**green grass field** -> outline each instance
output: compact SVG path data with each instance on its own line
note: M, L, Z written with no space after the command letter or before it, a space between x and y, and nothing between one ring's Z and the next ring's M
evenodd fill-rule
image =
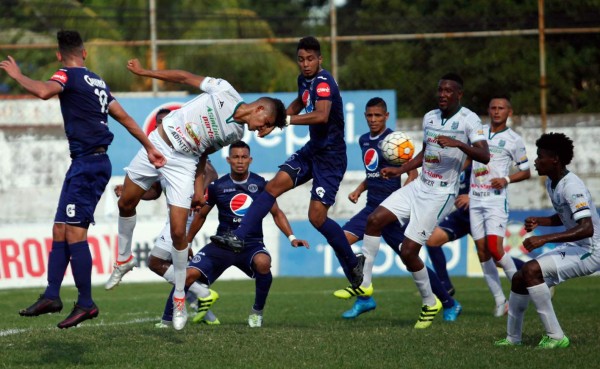
M275 278L266 308L263 328L249 329L246 321L254 296L254 285L252 280L217 282L213 287L222 296L212 309L222 322L221 326L189 325L182 331L155 329L154 324L160 317L169 286L165 284L124 284L109 293L96 286L93 297L100 309L100 317L68 330L59 330L55 325L67 315L76 296L74 287L63 288L62 297L65 308L62 313L31 318L20 317L16 311L33 303L42 289L0 290L0 368L68 368L75 367L98 368L439 368L597 368L600 361L600 347L597 337L600 330L600 278L589 277L569 281L558 287L554 300L559 320L571 341L571 347L559 350L540 350L535 348L543 332L540 321L531 304L526 316L523 347L499 348L493 346L494 340L505 337L506 318L494 318L491 313L493 300L483 280L478 278L455 278L456 296L463 306L463 313L456 323L445 323L440 314L430 329L418 331L412 328L418 315L421 301L411 278L377 278L375 283L378 308L352 321L343 320L339 315L351 306L352 302L335 299L331 294L334 289L344 286L344 280L337 278Z

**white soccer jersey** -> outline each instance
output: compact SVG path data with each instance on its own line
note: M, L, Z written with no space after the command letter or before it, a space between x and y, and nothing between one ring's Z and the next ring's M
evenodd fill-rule
M423 119L423 123L425 150L423 160L423 165L420 177L422 183L436 193L449 194L457 194L459 186L459 177L467 154L457 148L449 147L442 148L437 141L437 137L441 135L450 137L459 141L469 144L484 140L483 128L479 117L467 108L461 107L457 113L448 119L442 119L441 113L439 109L428 112Z
M490 181L494 178L502 178L508 175L510 168L514 162L520 171L529 170L529 162L526 153L526 149L522 139L519 135L510 128L495 133L491 132L490 126L483 126L484 134L487 138L490 154L490 160L487 165L473 160L469 198L473 200L489 201L491 200L505 202L508 192L504 189L493 189Z
M209 77L205 77L199 89L206 91L173 112L163 119L163 127L175 150L190 155L200 156L207 149L213 147L217 150L242 138L244 131L244 126L233 121L233 114L238 106L244 101L238 93L226 80Z
M545 184L553 206L566 229L574 228L577 224L577 220L587 217L591 217L593 223L594 233L592 237L572 242L573 243L590 251L597 250L600 246L600 218L589 191L581 179L573 173L567 173L558 183L554 189L551 188L551 180L547 178Z

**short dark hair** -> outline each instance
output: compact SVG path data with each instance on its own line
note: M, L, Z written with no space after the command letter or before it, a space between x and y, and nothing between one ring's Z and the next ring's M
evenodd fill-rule
M490 103L493 99L503 99L507 101L508 105L508 107L512 109L512 103L510 99L510 95L506 93L494 93L490 99Z
M458 74L454 73L447 73L441 77L440 80L448 80L453 81L457 83L462 90L463 86L463 80Z
M78 31L70 30L62 30L57 32L58 47L61 54L68 54L70 55L83 51L84 47L83 45L83 41Z
M244 148L248 149L249 154L250 152L250 146L245 142L241 140L237 141L236 141L229 145L229 153L231 153L231 150L235 148Z
M299 40L297 47L297 51L301 49L307 50L311 50L316 51L319 56L321 53L320 43L319 42L315 37L311 36L307 36Z
M385 101L382 98L378 97L374 97L369 100L366 105L366 108L378 106L382 107L387 113L387 105Z
M573 141L563 133L558 133L552 132L548 133L542 134L540 138L536 141L536 146L540 149L548 151L552 153L558 157L560 162L565 166L571 163L574 156L574 148Z
M163 114L169 114L171 111L171 109L165 108L161 108L156 114L156 116Z
M269 97L261 97L258 101L263 104L269 111L268 113L274 116L274 120L273 122L274 126L280 128L284 128L286 124L286 116L287 116L285 107L282 101L279 99Z

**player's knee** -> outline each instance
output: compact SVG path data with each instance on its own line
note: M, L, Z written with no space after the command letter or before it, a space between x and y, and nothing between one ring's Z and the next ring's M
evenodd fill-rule
M129 200L123 196L121 196L118 201L118 205L119 213L122 216L131 216L135 214L135 210L136 208L137 202Z
M171 264L167 262L152 255L150 255L147 260L148 266L149 269L156 274L160 276L163 276L168 268Z
M185 284L189 287L191 285L195 282L201 279L202 275L201 273L198 269L192 268L188 268L186 271L186 280Z
M523 267L517 272L522 274L522 278L527 286L537 285L540 280L543 280L543 276L541 268L536 260L531 260L523 265Z
M63 223L54 223L52 230L53 240L56 241L65 241L66 237L65 233L66 225Z
M271 258L267 255L263 253L258 253L260 254L255 255L253 259L253 266L256 272L260 274L267 274L270 272L271 268Z

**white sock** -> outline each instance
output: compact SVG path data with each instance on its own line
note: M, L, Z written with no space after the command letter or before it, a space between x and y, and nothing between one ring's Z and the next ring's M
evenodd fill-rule
M553 308L551 298L551 294L549 288L545 283L541 283L541 284L527 288L531 299L534 304L542 322L549 337L560 340L564 337L564 333L560 326Z
M435 306L436 302L435 296L432 291L429 276L426 267L422 267L424 268L416 272L411 272L416 285L422 297L423 304L429 306Z
M211 295L208 287L206 284L202 284L198 282L194 282L189 288L188 291L193 293L199 298L205 298Z
M507 339L513 343L519 343L522 339L522 330L524 315L529 303L530 297L529 295L522 295L511 291L509 297L509 306L507 322Z
M508 279L512 282L512 278L517 271L516 266L513 259L508 255L510 254L506 253L504 255L498 262L502 267Z
M495 263L492 258L485 262L481 262L483 272L487 285L495 300L496 305L500 305L506 301L506 298L503 292L498 272Z
M378 252L380 245L380 236L371 236L364 234L363 241L362 252L365 257L365 262L363 270L363 281L361 285L363 287L369 287L372 282L372 272L375 258Z
M131 252L132 238L133 232L136 225L136 215L129 217L123 217L119 216L118 223L118 253L117 262L123 262L128 261L131 256Z
M185 296L184 288L185 290L186 271L188 252L187 247L182 250L178 250L172 247L171 252L173 262L174 272L175 289L174 294L174 298L183 299Z
M169 283L173 285L175 284L174 270L174 266L172 265L170 265L168 269L165 272L163 276L164 279Z

